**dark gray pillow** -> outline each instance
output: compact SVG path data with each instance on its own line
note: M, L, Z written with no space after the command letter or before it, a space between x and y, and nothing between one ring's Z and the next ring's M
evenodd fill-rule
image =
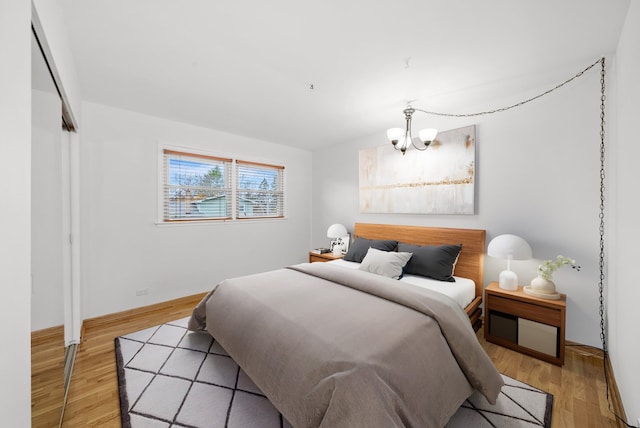
M350 246L348 251L344 258L345 261L349 261L361 263L366 255L369 248L374 248L383 251L395 251L399 241L391 240L372 240L364 238L356 238L354 242Z
M412 257L404 268L404 273L423 276L442 281L455 282L453 275L456 263L462 247L461 245L421 246L399 243L397 251L414 253Z

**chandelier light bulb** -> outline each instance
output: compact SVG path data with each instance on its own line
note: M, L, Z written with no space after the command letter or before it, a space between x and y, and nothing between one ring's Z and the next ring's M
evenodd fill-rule
M392 128L387 130L387 138L392 142L398 142L403 138L405 131L404 129L400 128Z
M426 128L428 129L423 129L419 131L418 136L419 134L419 139L426 144L431 142L436 138L437 134L437 129L431 128Z

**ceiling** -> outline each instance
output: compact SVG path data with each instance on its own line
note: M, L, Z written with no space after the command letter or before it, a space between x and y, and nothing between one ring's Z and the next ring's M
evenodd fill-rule
M630 0L376 0L309 1L305 0L245 0L227 1L203 0L61 0L80 83L82 99L214 129L311 150L379 133L392 126L403 126L402 108L411 100L414 107L443 112L466 113L465 105L485 109L504 107L491 102L557 84L615 50Z

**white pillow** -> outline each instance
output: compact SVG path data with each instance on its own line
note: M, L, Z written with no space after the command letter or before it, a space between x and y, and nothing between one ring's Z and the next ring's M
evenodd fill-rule
M378 250L374 248L369 248L366 255L363 259L359 268L359 269L376 274L394 279L398 279L402 276L403 268L412 257L412 253L406 252L390 252Z

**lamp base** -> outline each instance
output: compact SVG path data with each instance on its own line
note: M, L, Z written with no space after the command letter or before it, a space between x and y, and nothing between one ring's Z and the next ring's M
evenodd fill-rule
M518 289L518 280L517 276L514 272L509 270L504 270L499 275L499 287L503 289L513 291Z

